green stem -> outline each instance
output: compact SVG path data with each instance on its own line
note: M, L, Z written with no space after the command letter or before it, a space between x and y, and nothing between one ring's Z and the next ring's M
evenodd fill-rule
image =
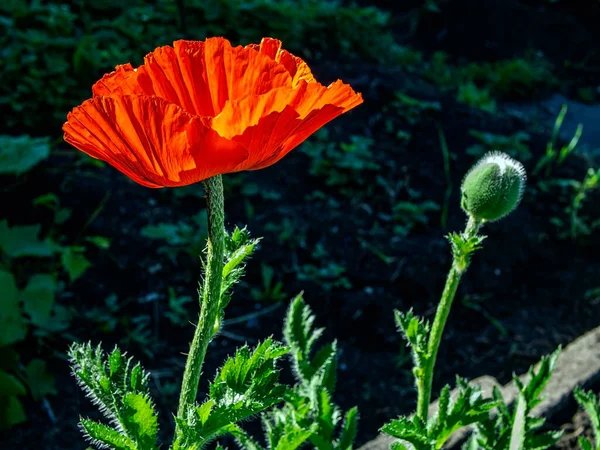
M201 309L199 319L190 348L183 377L178 409L177 418L184 421L187 411L195 402L203 363L208 346L215 333L214 329L217 318L221 293L222 273L224 262L224 245L225 241L224 220L224 202L222 178L218 175L205 181L204 186L207 198L208 236L207 266L200 304Z
M427 422L429 405L431 401L431 394L434 370L438 351L442 336L458 286L460 282L462 274L466 268L461 268L454 254L452 265L448 274L446 282L440 302L437 308L435 318L429 334L428 345L428 358L422 374L417 379L418 400L417 401L417 414L423 421ZM470 217L464 233L467 239L476 235L482 223Z

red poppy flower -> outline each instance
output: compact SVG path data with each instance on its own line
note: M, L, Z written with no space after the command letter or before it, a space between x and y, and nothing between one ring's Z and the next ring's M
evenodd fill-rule
M140 184L150 187L184 186L224 173L260 169L274 164L318 129L337 116L362 103L362 97L339 80L326 87L318 83L304 61L281 48L281 41L265 37L260 44L234 47L224 38L211 38L204 41L176 41L173 46L160 47L145 57L144 64L135 69L129 64L117 66L115 71L105 76L92 87L93 97L71 111L63 127L65 140L89 155L107 162Z

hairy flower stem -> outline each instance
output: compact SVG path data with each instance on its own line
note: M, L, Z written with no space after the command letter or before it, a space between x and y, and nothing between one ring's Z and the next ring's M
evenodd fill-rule
M177 414L178 420L185 420L189 407L195 403L201 374L201 370L208 346L215 333L214 329L218 314L221 292L222 274L224 262L224 247L225 241L224 218L224 202L222 177L218 175L207 180L203 183L207 198L208 238L207 265L200 303L201 309L199 319L190 348L183 377Z
M417 388L418 392L417 409L417 416L427 423L428 417L428 411L431 398L433 375L438 351L445 325L462 275L467 267L462 267L457 259L456 255L454 255L452 265L448 274L446 282L440 302L437 308L433 324L429 334L428 345L428 358L422 374L417 377ZM464 234L468 238L475 236L483 223L470 216Z

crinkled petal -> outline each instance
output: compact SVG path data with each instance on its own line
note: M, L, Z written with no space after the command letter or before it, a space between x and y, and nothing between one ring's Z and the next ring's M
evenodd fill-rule
M115 71L104 75L101 79L92 86L92 90L93 96L108 96L115 92L120 92L120 87L126 79L136 72L130 63L116 66ZM137 92L126 92L129 93L139 93Z
M160 97L183 108L187 113L212 117L218 114L228 101L234 101L248 96L259 95L279 87L292 85L292 77L288 69L267 55L248 47L233 47L225 38L210 38L205 41L176 41L173 47L169 46L160 47L145 57L144 64L136 69L126 73L118 68L95 85L105 86L110 80L110 94L104 89L100 95L119 95L140 94Z
M317 82L307 64L300 58L295 56L282 48L282 43L280 40L271 38L263 38L260 44L250 44L248 47L255 49L261 53L265 54L277 62L283 65L292 77L292 86L294 87L298 85L301 80L310 83Z
M187 113L178 106L156 97L140 96L114 96L92 98L73 110L63 128L65 141L93 157L104 160L140 184L149 187L181 186L191 184L219 174L230 172L248 157L248 153L240 144L223 138L208 126L205 119Z
M300 119L307 118L312 111L320 109L329 104L341 109L343 113L362 103L362 96L354 92L350 86L337 81L328 87L323 86L318 83L310 83L302 82L296 87L292 89L286 88L275 89L263 95L247 97L238 101L228 102L223 110L212 122L212 126L220 135L230 138L242 134L246 128L256 125L264 117L274 112L281 112L287 107L294 109Z
M229 102L220 115L213 119L212 124L213 129L223 136L242 144L249 152L248 158L237 166L235 170L254 170L269 166L279 160L326 123L362 102L362 97L354 92L351 87L338 81L327 88L317 83L300 83L296 89L281 88L260 96L249 97L237 102Z

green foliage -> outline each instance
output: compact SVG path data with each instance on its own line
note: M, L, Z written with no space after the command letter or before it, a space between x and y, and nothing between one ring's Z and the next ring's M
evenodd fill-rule
M480 387L469 385L467 381L457 377L458 392L455 399L450 399L450 388L447 384L442 390L438 402L438 413L426 424L417 416L409 417L401 417L394 420L382 427L381 431L397 439L390 447L395 450L402 450L419 449L426 450L441 449L450 436L459 429L477 422L488 415L490 411L497 405L497 401L483 398Z
M584 450L600 450L600 400L598 396L591 391L586 391L578 387L574 391L574 396L577 402L587 413L590 419L594 435L595 445L593 441L584 437L579 437L578 441L580 446Z
M26 337L28 328L26 320L22 312L22 308L19 296L19 292L13 274L0 269L0 300L1 304L0 313L0 346L6 346L22 340Z
M529 146L530 136L527 132L522 131L509 135L501 135L475 130L469 130L469 135L476 139L477 143L469 147L465 152L476 157L481 157L486 153L492 151L497 151L505 153L516 159L527 162L532 156Z
M424 369L430 357L428 347L428 342L430 327L429 322L419 317L414 315L411 308L407 313L403 313L397 310L394 311L396 325L410 348L413 360L413 373L416 379L421 378Z
M410 141L411 135L405 128L414 126L425 118L441 111L441 106L439 102L427 101L409 96L402 92L398 91L394 93L394 100L384 107L383 111L386 115L385 126L386 132L393 134L401 141Z
M21 377L16 376L15 372L18 371L19 361L19 355L8 347L0 347L0 430L8 429L15 425L26 421L27 417L23 406L19 397L24 397L27 393L25 385ZM0 284L0 294L6 294L6 291L2 289L2 284ZM0 272L0 281L2 278L2 272ZM0 313L3 311L0 306ZM0 295L1 300L3 295Z
M459 84L457 94L457 101L473 107L478 108L489 113L494 113L496 110L496 102L492 96L490 88L486 87L481 87L469 80L463 83Z
M346 272L346 268L339 263L326 259L321 259L319 265L311 264L305 264L298 267L297 276L299 280L314 282L319 286L326 291L329 291L336 288L346 289L350 289L352 285L349 279L343 274Z
M10 174L15 175L20 175L30 170L36 165L47 158L50 153L50 145L49 138L45 137L41 138L32 138L26 135L16 137L0 135L0 175Z
M137 301L130 298L119 298L115 294L111 294L104 299L104 305L90 308L83 314L90 324L95 324L100 332L105 333L112 333L118 330L120 338L121 345L135 348L142 351L150 358L153 356L154 346L157 337L152 328L153 324L153 318L148 314L140 314L133 315L126 313L132 302ZM184 321L185 325L189 323L189 314L186 310ZM167 317L171 318L167 312Z
M338 187L341 193L347 196L356 195L356 190L352 189L352 185L366 187L367 183L366 174L374 172L380 168L379 164L374 161L372 149L374 142L371 138L361 136L351 135L348 143L338 143L330 141L327 129L321 129L314 137L302 145L301 150L310 157L310 173L315 176L325 178L325 185Z
M447 237L450 243L456 268L461 272L465 271L469 265L471 256L475 251L480 249L482 243L486 236L477 235L473 236L468 236L464 233L450 233Z
M228 36L235 45L259 41L262 36L277 36L287 48L306 58L317 59L338 53L367 60L391 62L405 55L406 51L394 43L389 14L372 7L363 7L338 0L302 0L300 6L296 0L218 0L209 2L198 0L182 2L165 1L149 2L134 0L125 4L116 1L63 3L35 0L31 2L10 2L0 8L0 45L4 50L0 55L0 75L4 83L0 88L0 108L6 129L17 127L32 132L56 132L73 106L90 96L89 87L105 73L113 70L115 65L130 61L133 65L141 63L143 56L158 46L169 44L185 35L199 40L209 36ZM44 107L40 108L40 99L44 99Z
M178 296L174 288L170 287L168 290L168 303L169 309L165 313L165 315L170 322L174 325L183 326L188 324L189 317L189 313L185 306L185 305L196 301L190 296Z
M291 350L291 359L297 381L295 386L286 390L283 406L275 408L261 416L266 434L266 447L262 447L240 428L236 428L232 432L242 447L251 450L293 450L307 443L319 450L351 450L357 429L358 413L356 408L352 408L343 415L332 399L335 386L337 361L335 341L317 349L315 346L324 329L314 327L315 316L299 294L291 303L284 323L284 340Z
M429 218L428 214L440 210L440 206L436 203L432 201L413 202L409 201L402 201L394 204L392 211L394 221L398 224L394 226L394 234L401 236L407 236L413 229L419 225L425 225L429 223Z
M565 160L576 148L583 131L583 125L579 124L571 140L565 145L557 147L557 142L559 138L560 130L568 109L567 105L564 103L555 121L551 137L546 146L546 152L537 163L533 171L533 175L537 175L542 169L545 169L545 176L550 177L552 170L560 166Z
M515 407L509 408L498 388L494 390L492 399L498 404L496 414L491 414L486 418L479 420L476 426L476 431L472 438L482 450L502 450L510 448L517 450L541 450L554 446L563 432L551 431L538 432L545 422L544 418L534 417L531 413L533 408L543 400L542 393L550 379L559 355L560 349L552 354L542 358L536 368L530 367L528 374L528 381L524 385L515 375L514 379L518 389L518 396Z
M93 348L90 343L84 344L74 343L69 350L69 354L73 373L81 387L94 404L97 405L111 426L82 418L80 424L82 430L99 449L105 446L119 450L149 450L157 448L156 442L158 429L157 416L150 398L147 384L148 376L139 363L134 365L132 359L124 356L117 347L110 354L105 355L100 346Z
M221 297L219 304L219 316L222 320L225 308L231 299L232 289L235 284L240 280L244 273L246 260L250 257L262 238L251 239L249 231L245 228L240 229L237 226L231 234L226 233L225 242L224 264L222 272ZM201 291L198 295L202 295Z
M90 261L82 254L85 252L85 247L77 246L71 246L64 249L61 255L61 262L68 275L71 282L75 281L83 275L92 265Z
M182 220L174 223L166 222L162 222L155 225L146 225L141 230L141 235L152 240L163 241L167 244L159 247L157 253L166 255L174 261L180 253L185 253L195 258L202 253L206 245L208 234L206 210L202 210L191 218L191 222L187 222Z
M542 191L547 191L550 186L558 186L561 190L560 198L562 202L566 203L564 210L566 218L558 217L553 217L551 220L553 224L559 228L558 238L569 238L574 240L582 236L587 236L600 226L600 220L589 217L581 213L584 205L584 202L593 191L597 190L600 186L600 169L589 168L583 180L581 181L570 179L552 179L547 181L543 181L538 184Z
M255 301L266 302L279 302L288 296L284 291L284 286L282 280L275 281L275 270L270 266L266 264L261 264L262 289L254 288L251 291L251 296Z
M197 0L189 5L188 13L197 15L204 18L205 35L223 35L235 37L243 43L256 42L264 35L276 36L283 41L290 50L297 52L306 57L320 57L332 52L340 52L347 56L356 56L377 61L385 61L390 59L390 48L395 47L390 27L390 15L373 7L361 7L355 4L347 5L339 0L283 0L279 1L267 0L219 0L208 3Z
M457 91L457 100L489 112L495 111L496 105L495 99L516 98L530 98L543 92L556 84L556 80L552 74L552 68L550 64L542 55L529 55L525 57L498 61L492 63L484 62L471 63L465 66L450 64L448 55L442 52L435 52L423 69L423 76L444 90Z
M50 257L58 249L48 239L40 240L39 236L41 229L41 225L16 226L10 227L7 220L0 220L0 251L9 258L34 257Z
M530 98L537 93L555 85L556 80L552 73L552 67L548 61L540 55L529 55L524 58L519 58L498 61L491 63L472 63L460 69L460 74L464 79L481 86L485 86L492 96L499 98Z
M238 349L233 357L228 358L210 385L209 398L199 406L190 408L185 422L177 421L181 431L174 445L174 449L192 448L196 445L205 445L219 436L234 431L237 423L264 411L283 399L285 388L277 382L279 375L276 365L277 360L288 353L289 349L269 338L257 346L253 352L246 346Z

